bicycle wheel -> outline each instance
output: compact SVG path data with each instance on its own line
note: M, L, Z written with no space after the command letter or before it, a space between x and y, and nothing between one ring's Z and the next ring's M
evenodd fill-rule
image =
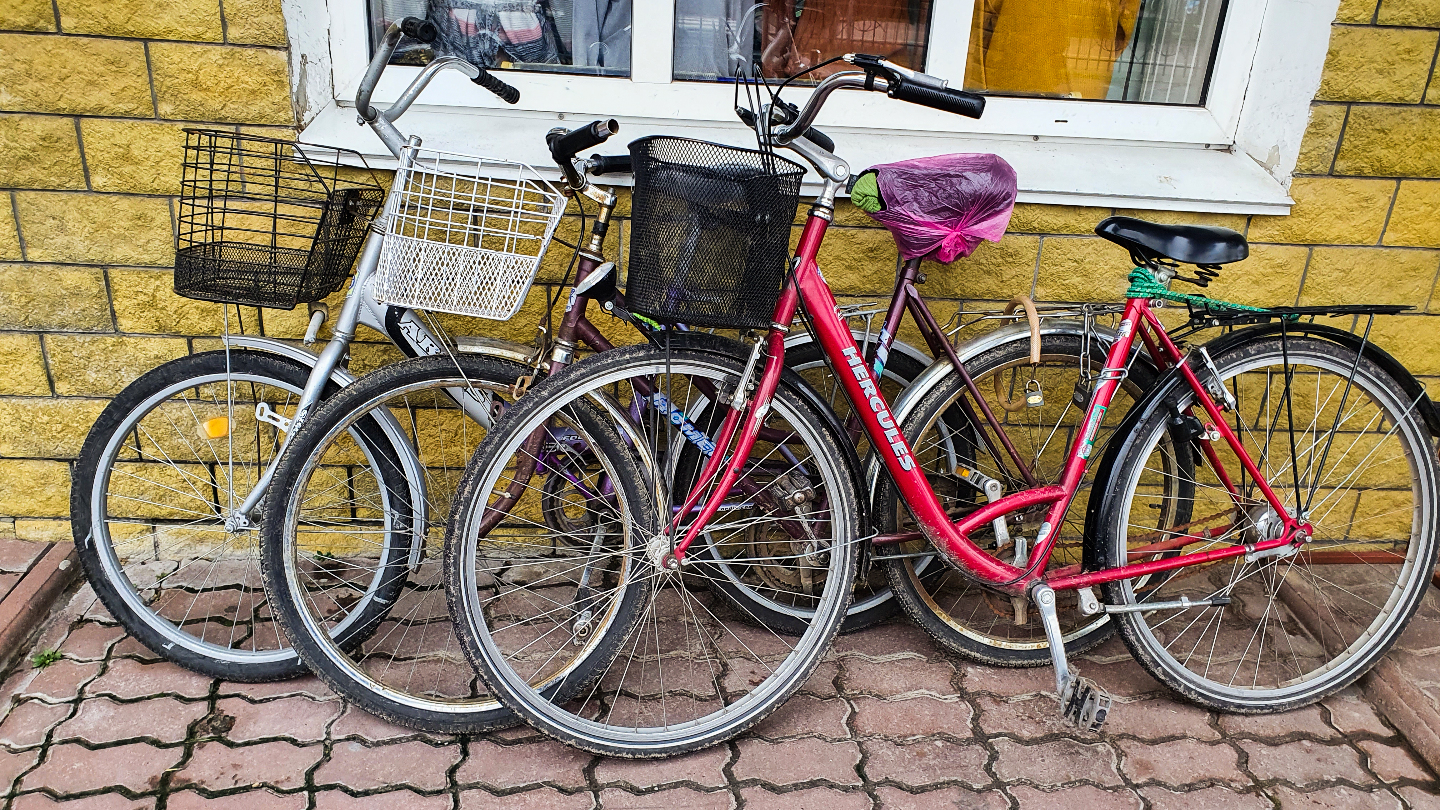
M468 655L501 700L545 733L585 750L612 756L660 757L698 749L727 740L759 721L795 691L811 673L842 623L855 571L856 496L844 456L820 415L787 387L778 389L764 431L737 487L709 526L709 542L743 544L753 552L740 562L767 568L777 589L792 589L786 598L806 604L812 618L798 637L788 637L756 621L710 589L719 579L712 564L700 558L675 571L663 565L669 539L660 530L671 509L655 510L678 497L676 436L707 440L687 417L725 407L721 393L732 389L744 369L745 358L631 346L600 354L547 379L506 414L469 465L447 532L446 572L454 619ZM557 535L531 508L530 469L550 464L557 435L593 460L576 484L586 492L594 529L578 535ZM605 661L596 678L553 702L542 688L580 657ZM607 617L609 628L598 634L591 629L596 617ZM501 513L506 518L492 529L482 523Z
M898 600L913 620L945 647L967 658L992 665L1017 667L1049 665L1049 646L1038 615L1004 595L984 588L953 567L936 561L923 540L876 550ZM1072 396L1080 379L1083 342L1078 335L1053 334L1042 337L1040 366L1031 366L1029 339L1008 342L969 360L966 367L1041 485L1058 483L1067 454L1084 417L1084 408ZM906 418L902 427L940 500L956 519L986 502L985 495L957 471L966 467L1002 481L1006 493L1026 488L1009 463L998 463L981 443L975 428L956 404L969 394L957 374L937 385ZM1072 591L1062 595L1058 608L1067 654L1074 655L1099 645L1114 632L1106 616L1084 616ZM1102 451L1124 414L1155 381L1149 364L1137 358L1108 411L1095 443ZM1049 564L1050 569L1080 563L1084 530L1084 510L1071 505ZM892 481L883 476L876 498L877 521L885 532L910 526L908 513L903 513ZM1007 528L1011 536L1034 539L1047 507L1012 515ZM1013 540L997 545L994 530L988 526L971 537L982 549L1013 563L1018 548ZM997 377L1007 400L1024 399L1028 388L1039 389L1045 403L1008 413L993 397ZM1090 347L1090 368L1096 371L1104 365L1105 345ZM1092 469L1083 480L1075 502L1083 503L1095 476Z
M836 414L862 459L866 456L868 440L824 357L822 348L812 341L786 348L786 365L799 373ZM898 608L882 567L873 565L868 575L856 582L853 600L841 629L842 633L853 632L871 626L892 616ZM788 606L762 599L755 582L747 581L742 572L726 568L728 583L718 584L721 592L732 598L751 601L748 609L768 625L796 634L808 617ZM925 370L925 365L907 354L893 352L882 370L880 386L887 400L893 403L898 395ZM716 555L715 547L707 547L706 553Z
M511 384L528 370L520 364L481 355L423 357L402 361L367 375L332 398L297 432L277 468L266 506L268 519L263 535L262 558L265 583L279 623L309 667L338 693L376 715L405 726L437 733L475 733L511 724L516 720L477 680L452 631L443 586L439 549L445 520L463 468L507 398ZM357 426L384 421L397 426L407 437L413 451L383 471L363 464L352 436ZM375 610L354 638L334 632L337 627L354 622L358 594L375 581L396 595L383 612ZM394 554L400 548L414 550L415 554Z
M203 353L173 360L146 373L124 389L101 414L88 435L77 461L71 497L71 519L77 549L88 580L109 612L140 642L173 662L210 677L243 682L273 681L301 674L306 668L276 626L262 587L256 523L263 523L263 511L252 515L250 529L225 525L275 456L285 436L281 427L292 412L311 370L299 363L267 353L234 350ZM361 437L372 458L391 453L382 435ZM339 388L330 383L323 395L333 395Z
M1147 582L1119 581L1105 586L1106 603L1124 606L1227 597L1229 604L1122 613L1119 630L1128 648L1147 671L1180 694L1206 706L1233 712L1280 712L1312 703L1356 680L1390 647L1416 608L1434 571L1437 550L1436 459L1431 437L1401 387L1377 365L1346 347L1309 337L1259 337L1218 354L1213 361L1236 404L1226 419L1286 509L1313 524L1314 534L1297 555L1246 560L1241 557L1178 569ZM1124 441L1103 509L1099 540L1109 566L1153 558L1140 547L1171 534L1152 522L1154 472L1166 461L1166 422L1193 406L1194 394L1183 383L1151 405ZM1210 444L1235 487L1232 493L1213 464L1197 459L1193 469L1194 518L1185 531L1194 537L1207 530L1211 539L1185 546L1186 553L1279 537L1278 518L1225 441ZM1208 385L1212 374L1200 367L1196 372Z

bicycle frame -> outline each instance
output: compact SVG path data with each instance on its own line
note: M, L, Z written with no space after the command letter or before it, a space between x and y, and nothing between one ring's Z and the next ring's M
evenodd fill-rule
M780 295L768 340L768 358L753 400L742 418L729 418L716 445L726 447L739 436L723 472L719 462L708 464L691 499L715 483L699 514L675 548L675 557L681 560L730 489L754 443L783 366L784 338L797 307L803 305L825 354L835 366L846 395L926 539L959 563L967 575L986 586L1015 595L1025 595L1039 583L1054 589L1073 589L1303 543L1313 528L1291 515L1244 449L1222 413L1144 299L1127 299L1116 341L1110 346L1100 381L1086 409L1083 426L1070 448L1059 485L1028 488L989 503L957 522L951 520L911 454L911 450L849 330L836 313L836 302L815 261L829 223L837 183L830 180L808 216L797 250L793 278ZM1193 392L1197 401L1285 525L1284 532L1270 540L1187 554L1084 573L1042 574L1059 537L1052 527L1059 526L1073 500L1092 455L1095 435L1122 379L1138 334L1157 359L1175 367ZM1048 508L1027 567L1014 567L981 550L968 536L972 531L1010 513L1043 505ZM1165 543L1176 548L1212 538L1187 535ZM1221 470L1218 456L1207 446L1207 458ZM883 538L894 542L905 537Z

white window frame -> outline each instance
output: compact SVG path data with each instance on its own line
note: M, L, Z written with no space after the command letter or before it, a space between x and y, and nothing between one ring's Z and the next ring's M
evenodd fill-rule
M1115 207L1272 214L1289 211L1287 189L1322 68L1338 0L1230 0L1204 107L992 96L983 119L970 120L863 92L833 95L817 123L840 144L838 152L856 168L902 158L957 151L996 152L1016 166L1023 201ZM542 136L552 126L574 126L594 118L619 118L625 139L646 134L682 134L745 145L752 136L732 115L733 85L672 80L674 0L634 0L632 74L629 78L514 71L499 74L522 91L520 103L511 108L454 72L443 72L399 125L403 133L420 135L430 147L520 159L548 169ZM283 0L291 41L292 78L307 140L354 148L385 163L383 149L370 130L356 127L352 101L369 54L366 3ZM934 0L926 70L962 86L973 0ZM397 65L388 68L374 96L381 104L395 99L419 69ZM855 123L885 121L884 129ZM808 90L789 96L799 102Z

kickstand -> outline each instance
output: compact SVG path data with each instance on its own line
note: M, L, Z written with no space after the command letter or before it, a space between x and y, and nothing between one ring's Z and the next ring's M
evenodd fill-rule
M1063 718L1083 731L1098 731L1106 720L1113 702L1112 696L1092 680L1081 676L1069 667L1059 624L1054 591L1045 583L1038 583L1031 590L1031 597L1041 618L1050 648L1061 712Z

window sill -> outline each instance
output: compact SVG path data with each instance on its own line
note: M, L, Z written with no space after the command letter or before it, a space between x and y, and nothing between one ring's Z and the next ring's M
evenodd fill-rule
M854 172L877 163L948 152L994 152L1013 164L1020 179L1020 202L1140 209L1276 215L1288 213L1292 202L1281 184L1243 151L1229 152L1183 145L1085 141L886 131L826 126L825 131L835 139ZM554 126L575 127L589 120L573 117L562 120L551 112L415 106L401 121L401 131L421 136L428 148L518 160L535 165L544 175L557 178L543 143L543 134ZM394 162L368 127L357 126L354 108L331 103L305 129L301 137L309 142L354 149L364 154L374 167L394 167ZM738 123L621 118L622 134L599 152L620 153L632 138L655 134L683 136L739 145L753 144L753 134ZM813 173L807 179L807 191L819 187ZM628 184L628 177L609 180L616 185Z

